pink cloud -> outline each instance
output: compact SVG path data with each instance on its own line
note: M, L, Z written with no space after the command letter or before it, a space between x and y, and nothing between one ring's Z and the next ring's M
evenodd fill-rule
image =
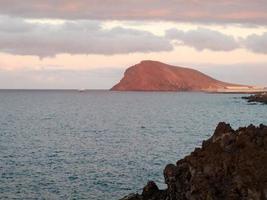
M45 0L29 0L25 1L17 0L0 0L0 13L6 15L31 18L51 18L74 19L99 19L136 20L169 20L187 22L201 22L224 23L244 23L267 24L267 5L265 0L225 0L221 1L209 0L171 0L167 1L157 0L107 0L103 1L95 0L78 0L74 1L62 0Z
M69 21L59 25L39 24L29 23L23 20L10 18L0 18L0 51L3 52L18 55L35 55L41 57L53 56L64 53L71 54L100 54L104 55L125 54L139 52L153 52L172 51L173 47L169 40L163 37L154 35L150 32L120 27L115 27L111 29L101 29L101 23L96 21L86 21L80 20L71 22Z

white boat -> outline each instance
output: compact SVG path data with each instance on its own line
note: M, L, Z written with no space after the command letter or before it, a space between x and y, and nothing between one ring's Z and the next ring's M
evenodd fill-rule
M78 89L78 92L85 92L87 90L83 88L80 89Z

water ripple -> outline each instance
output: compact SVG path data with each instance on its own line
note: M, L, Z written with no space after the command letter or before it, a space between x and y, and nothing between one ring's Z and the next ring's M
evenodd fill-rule
M193 93L147 93L129 92L125 93L101 91L90 91L82 94L74 91L0 91L0 199L88 199L93 200L118 199L128 193L140 191L142 186L149 180L155 180L161 188L165 187L162 172L166 164L175 162L189 153L205 139L211 135L218 121L229 121L235 128L253 123L258 124L263 123L267 124L267 106L257 105L249 105L237 95L228 95Z

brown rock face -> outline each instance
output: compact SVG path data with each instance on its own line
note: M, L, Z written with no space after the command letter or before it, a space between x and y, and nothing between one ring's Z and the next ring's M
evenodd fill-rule
M142 195L136 194L123 198L123 200L267 200L267 126L261 125L258 127L251 125L249 127L241 128L235 131L229 125L222 122L217 127L213 136L209 139L203 142L202 148L197 148L188 156L181 160L177 161L176 165L172 164L167 165L164 170L164 176L167 186L167 190L159 190L154 182L150 182L145 186Z
M196 70L188 68L178 67L173 66L165 64L160 62L154 61L142 61L142 62L127 69L122 80L118 84L114 86L111 90L118 91L216 91L219 89L227 89L227 87L237 87L242 85L237 85L223 82L216 80Z

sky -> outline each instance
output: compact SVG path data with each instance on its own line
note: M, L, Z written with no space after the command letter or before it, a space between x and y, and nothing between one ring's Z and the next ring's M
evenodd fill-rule
M174 65L194 68L223 81L263 86L267 86L267 0L167 0L67 0L0 0L0 89L109 89L122 78L125 69L144 60L155 60Z

